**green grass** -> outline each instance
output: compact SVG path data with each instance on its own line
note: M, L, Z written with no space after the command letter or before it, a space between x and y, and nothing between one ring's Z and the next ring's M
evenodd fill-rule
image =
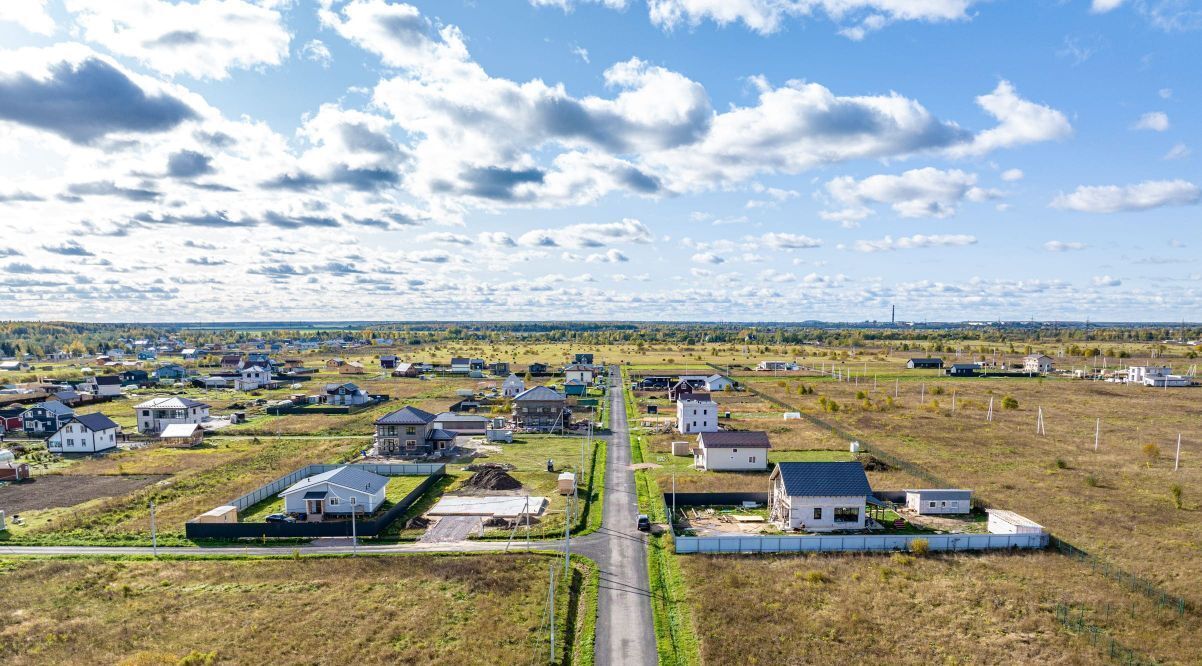
M385 511L394 504L402 500L425 480L426 476L391 476L385 490L385 501L373 516L363 516L369 519ZM278 496L266 499L250 507L239 515L239 521L245 523L262 522L267 515L284 512L284 499Z

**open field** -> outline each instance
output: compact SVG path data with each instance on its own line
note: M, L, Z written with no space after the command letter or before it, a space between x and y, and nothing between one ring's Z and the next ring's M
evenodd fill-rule
M91 500L128 494L167 478L165 475L74 475L70 476L56 475L44 475L0 488L0 503L11 516L32 511L74 506Z
M562 560L538 555L507 555L370 557L321 559L152 561L146 560L0 560L0 592L6 600L0 616L0 660L7 664L115 664L145 666L163 664L508 664L546 662L549 647L545 627L548 567ZM591 663L591 618L586 618L590 567L582 561L574 566L573 584L559 587L556 608L558 634L556 663Z
M1145 659L1144 663L1196 663L1202 644L1191 619L1161 609L1087 567L1055 553L915 557L910 555L770 556L679 556L704 664L841 664L864 663L915 664L1000 664L1005 663L1096 664L1108 661L1110 638ZM1057 604L1064 604L1101 630L1096 647L1086 635L1076 635L1056 618ZM761 587L762 593L746 594L749 584Z
M1202 572L1178 563L1197 560L1202 552L1202 531L1197 530L1202 509L1202 432L1196 427L1202 412L1202 389L1161 389L1062 379L958 379L931 377L899 383L892 407L882 406L895 392L892 383L858 400L856 384L813 378L784 381L741 377L751 386L839 425L884 451L912 461L956 486L971 488L993 505L1013 509L1045 525L1055 534L1134 573L1162 583L1167 589L1200 603ZM1172 470L1177 433L1184 432L1181 468ZM838 412L823 410L818 399L823 396L840 404ZM1047 435L1035 434L1039 408L1043 409ZM1182 487L1182 507L1174 505L1172 486ZM1002 409L1003 396L1018 400L1016 409ZM798 395L797 388L803 383L816 389L813 395ZM1102 424L1098 451L1093 450L1097 418ZM985 421L990 397L995 401L993 422ZM952 391L956 396L956 413L951 412ZM1151 443L1158 451L1144 450ZM1148 557L1150 547L1158 557Z

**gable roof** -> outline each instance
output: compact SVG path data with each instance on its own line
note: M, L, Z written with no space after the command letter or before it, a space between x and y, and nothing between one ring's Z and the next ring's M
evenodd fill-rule
M175 396L165 397L153 398L135 406L135 409L186 409L194 407L200 407L209 408L208 404L184 397Z
M173 423L165 426L159 435L160 439L165 439L191 437L198 429L202 429L200 425L187 423Z
M118 424L103 414L99 413L93 413L84 415L77 415L73 420L80 423L90 430L97 431L105 430L118 427Z
M98 386L103 385L121 385L121 378L117 375L100 375L94 377L94 381Z
M559 401L566 400L565 396L550 388L545 386L536 386L520 393L513 398L515 402L520 401Z
M384 487L388 482L388 478L365 470L349 466L344 466L319 474L304 478L283 491L279 496L287 495L306 490L315 486L326 483L365 493L373 493Z
M712 396L709 392L697 391L691 392L681 392L678 396L677 402L714 402Z
M772 448L767 433L760 431L718 431L699 434L698 443L707 448L731 448L735 447L752 448Z
M34 409L40 407L45 409L49 412L61 416L68 416L74 413L73 409L59 401L49 401L45 402L41 402L34 405Z
M713 383L721 380L732 381L720 374L714 374L705 378L707 382Z
M451 365L461 365L470 363L470 359L462 357L451 357Z
M424 425L430 423L435 417L433 414L412 406L407 406L392 412L378 419L375 423L381 425Z
M779 462L772 474L773 479L779 476L783 482L786 493L790 497L803 496L867 496L871 494L871 489L863 467L859 462L850 461L846 462Z
M587 365L579 364L573 364L564 368L565 372L570 371L582 371L593 372L593 368Z
M324 387L325 392L330 393L335 392L339 389L345 387L349 391L356 392L360 389L354 383L348 382L343 383L327 383Z

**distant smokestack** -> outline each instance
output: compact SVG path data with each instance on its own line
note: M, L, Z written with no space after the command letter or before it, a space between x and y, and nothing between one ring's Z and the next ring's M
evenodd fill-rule
M892 309L891 316L891 325L895 325L896 321L896 306L892 304L891 309Z

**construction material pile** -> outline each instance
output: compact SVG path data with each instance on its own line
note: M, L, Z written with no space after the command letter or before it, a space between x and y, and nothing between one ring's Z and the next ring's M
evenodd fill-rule
M511 471L516 469L515 465L508 463L480 463L476 464L467 465L464 469L468 471L477 472L492 469L497 469L505 471Z
M463 488L477 490L519 490L523 485L503 469L496 467L491 467L475 473L463 484Z

